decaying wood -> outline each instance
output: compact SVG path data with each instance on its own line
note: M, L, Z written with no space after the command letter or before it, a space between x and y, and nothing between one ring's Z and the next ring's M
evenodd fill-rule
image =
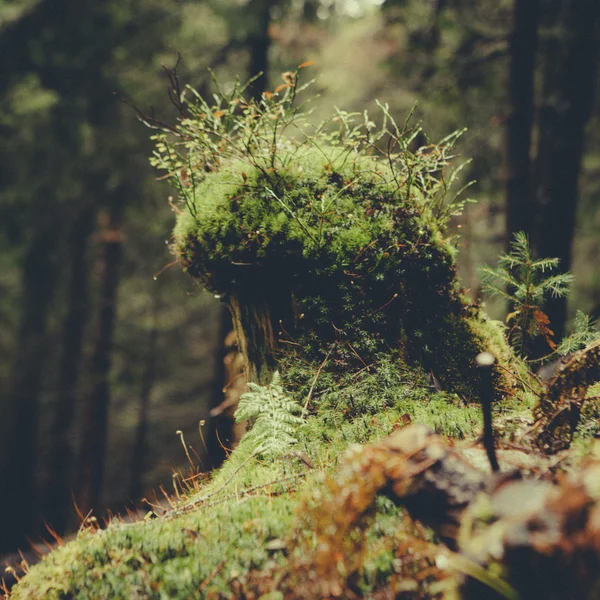
M597 600L600 596L600 460L588 460L579 470L559 478L558 482L528 479L507 481L493 487L469 505L461 519L459 546L461 554L486 569L488 573L497 573L515 591L514 598L527 599L563 600L569 598L581 600ZM466 600L501 597L492 595L482 582L472 578L464 578L460 596Z
M550 383L547 390L542 396L539 403L534 411L536 422L531 434L536 445L547 453L552 454L569 447L581 418L581 412L585 401L588 388L592 385L600 381L600 341L577 353L561 367L558 373Z
M384 494L407 509L411 517L431 527L451 551L440 548L440 555L453 557L448 563L456 572L458 598L473 600L503 598L536 599L600 599L600 460L587 459L575 472L558 477L552 474L547 458L541 453L537 477L524 477L519 469L495 474L477 467L470 459L474 454L435 435L424 426L412 425L394 432L383 441L350 454L340 468L337 479L330 487L331 500L319 505L319 513L314 518L317 547L308 564L296 565L314 585L303 595L298 587L296 597L307 597L317 592L323 597L335 596L345 590L338 573L360 568L354 557L360 554L360 549L348 553L344 536L358 527L371 509L377 495ZM522 453L527 462L531 460L531 450ZM333 551L340 555L334 562L328 558ZM499 463L503 466L503 454L498 452ZM341 569L339 560L346 561Z
M502 579L512 587L520 599L600 598L600 461L589 459L578 470L557 479L522 479L519 471L490 476L472 467L459 450L450 448L444 440L428 433L424 428L412 426L391 436L375 450L381 460L381 452L389 454L387 494L406 507L413 518L422 519L469 560L493 573L502 573ZM479 580L466 577L461 592L462 598L494 598L494 593ZM458 535L447 526L459 522Z
M424 426L414 425L397 431L381 443L368 449L373 461L385 465L386 483L382 490L392 499L406 506L412 517L432 527L449 547L455 547L461 514L476 495L484 489L485 481L482 472L450 447L444 438L433 434Z

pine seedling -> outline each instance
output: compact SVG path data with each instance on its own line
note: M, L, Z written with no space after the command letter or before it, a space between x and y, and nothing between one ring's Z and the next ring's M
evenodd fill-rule
M573 277L571 273L556 273L559 263L559 258L544 258L533 260L528 239L524 232L517 232L511 244L511 252L501 255L497 268L485 266L481 269L484 289L492 295L499 296L507 300L512 310L507 316L506 321L509 328L508 339L519 355L525 358L529 357L533 342L541 336L554 353L557 347L553 339L553 333L549 319L542 309L543 302L550 297L556 298L567 296Z
M241 396L235 416L237 422L249 420L251 427L242 442L252 446L254 454L273 457L283 454L297 442L296 433L298 427L304 423L304 419L300 416L303 410L299 403L285 395L279 372L275 372L271 384L264 387L249 381L248 385L251 390Z
M596 321L582 311L578 309L573 321L573 332L568 336L563 339L556 349L557 353L563 356L579 350L585 347L598 339L599 335Z

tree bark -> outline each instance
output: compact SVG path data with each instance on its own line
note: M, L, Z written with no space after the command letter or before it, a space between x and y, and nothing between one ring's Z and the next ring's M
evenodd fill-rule
M158 290L155 294L152 311L153 323L148 337L146 358L142 376L137 424L131 460L131 471L130 500L135 503L140 499L143 492L143 475L145 471L149 422L149 413L151 394L154 385L157 359L157 352L158 332L157 321L159 310Z
M79 463L77 504L83 512L99 508L104 478L110 396L109 376L110 372L114 325L116 320L117 296L122 249L121 229L123 206L123 190L117 190L107 213L103 215L106 221L101 231L103 247L100 269L99 309L96 339L90 366L90 376L92 388L86 403L82 431L82 442Z
M73 223L68 246L69 256L71 263L68 296L68 310L63 324L62 343L62 352L57 385L58 397L52 430L52 439L53 445L50 451L50 473L46 488L46 503L45 518L58 533L65 532L68 520L69 508L72 503L71 492L71 471L73 460L73 451L70 440L77 402L79 398L78 387L83 355L83 343L89 308L89 268L87 260L89 240L94 227L95 207L89 206L81 211Z
M36 531L39 521L35 513L37 504L35 484L35 476L37 460L37 438L39 407L48 348L47 331L49 313L58 280L58 267L55 255L58 229L50 218L45 225L38 227L24 259L22 279L22 291L23 305L8 397L2 402L2 418L0 422L1 443L4 448L0 456L2 491L0 495L0 514L2 518L0 541L0 552L10 551L27 544L27 536Z
M211 468L217 468L226 458L226 451L224 445L232 449L237 441L234 435L234 422L233 413L237 404L237 397L231 398L229 388L234 382L229 380L236 378L238 374L231 376L228 362L238 354L236 349L237 343L233 329L231 313L224 304L220 306L218 343L212 402L207 440L208 461ZM230 347L229 341L233 341L234 348Z
M543 102L540 109L539 126L540 130L537 160L537 196L540 216L535 239L535 248L539 256L559 257L561 271L568 271L571 264L577 202L579 194L578 183L585 138L585 126L591 115L595 100L598 54L600 35L600 4L595 0L563 0L558 17L563 21L556 24L546 52L545 61ZM563 336L566 319L566 298L548 300L545 309L557 338Z
M270 13L271 9L275 4L275 0L253 0L250 7L253 11L253 25L248 36L247 41L250 53L249 68L249 74L251 78L259 73L263 74L252 85L252 94L255 99L259 100L264 92L269 87L269 79L268 75L269 61L268 56L271 43L269 28L271 20Z
M507 178L506 185L506 219L507 247L516 232L523 231L530 236L532 232L533 219L535 212L533 192L531 182L531 143L534 114L534 85L539 15L539 0L514 0L513 26L509 46L510 58L508 90L509 94L509 115L507 120L506 137Z

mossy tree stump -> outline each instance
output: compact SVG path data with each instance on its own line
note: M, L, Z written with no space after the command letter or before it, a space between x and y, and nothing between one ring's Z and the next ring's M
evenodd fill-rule
M241 351L246 357L248 380L267 383L274 369L302 362L317 366L330 356L328 369L340 372L368 370L380 354L396 350L404 361L421 365L445 387L467 399L477 394L480 381L473 357L489 346L483 317L460 292L456 277L456 249L444 234L450 217L460 213L465 203L451 189L462 167L452 168L453 146L461 132L456 132L437 144L415 147L421 127L397 126L386 106L382 106L383 127L378 131L368 116L339 112L328 122L316 126L297 105L299 70L283 75L285 83L259 100L246 101L242 85L228 94L218 91L212 106L198 96L185 105L180 124L167 133L158 135L154 164L168 172L185 206L174 231L175 249L185 269L226 302L231 311ZM493 378L499 389L507 385L504 371L496 370ZM504 341L499 342L500 352L509 355Z
M181 214L176 231L176 247L185 269L226 302L232 314L240 349L247 359L249 380L266 383L280 361L306 360L318 364L334 344L333 368L358 370L368 368L379 353L397 349L407 361L419 362L450 390L470 399L479 388L479 376L473 359L487 344L472 328L479 312L460 295L452 246L441 236L430 207L432 201L424 188L399 184L385 165L367 156L342 154L332 148L310 149L282 168L266 171L236 162L224 164L219 172L208 175L194 191L195 212Z
M352 527L371 504L383 471L362 469L365 453L357 450L349 462L337 463L350 444L373 442L414 420L432 423L441 434L472 437L480 431L479 410L431 389L423 374L432 373L445 389L476 400L481 385L474 357L483 350L491 350L499 360L493 379L499 396L511 383L504 369L514 358L500 329L462 296L456 279L455 248L443 232L450 215L458 213L462 203L445 199L454 177L449 166L455 135L440 144L414 148L419 129L398 128L384 106L385 124L378 133L367 116L355 127L351 115L338 111L331 123L313 127L295 108L298 72L284 75L286 84L260 100L246 103L242 89L217 94L213 107L199 97L185 104L181 122L167 134L158 133L154 164L167 171L184 204L174 234L174 247L184 268L230 307L250 381L266 384L275 368L282 373L266 388L261 415L272 416L272 399L289 393L287 414L302 422L279 448L281 455L254 444L257 438L247 434L222 467L196 495L159 518L138 524L110 526L105 532L87 533L53 554L19 583L15 598L172 596L243 597L325 597L314 592L327 582L313 562L324 554L315 532L324 531L329 536L326 560L336 578L330 591L341 597L346 589L387 596L415 572L414 554L404 562L409 571L398 573L398 559L404 556L398 535L399 509L390 503L374 506L372 523L364 538ZM344 503L332 515L322 509L330 494ZM341 472L330 487L322 479L342 463ZM317 385L324 386L313 394L308 416L302 412ZM340 571L339 552L351 569Z

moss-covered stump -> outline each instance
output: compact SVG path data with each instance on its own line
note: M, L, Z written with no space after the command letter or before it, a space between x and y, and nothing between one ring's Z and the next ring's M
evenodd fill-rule
M155 161L178 187L183 205L174 234L174 247L184 268L229 305L252 387L241 406L243 414L253 416L252 428L211 481L188 490L178 489L170 510L151 513L146 521L127 525L116 522L103 531L83 531L77 539L47 556L15 588L14 599L183 598L315 598L321 566L333 573L328 597L438 598L445 574L436 565L432 533L404 518L402 510L383 498L371 502L379 484L374 473L358 471L358 477L324 487L335 475L340 457L351 446L373 442L412 422L428 424L438 434L460 439L477 437L481 433L480 380L474 357L486 349L498 358L493 375L497 401L509 430L511 405L522 415L520 398L504 394L515 390L514 370L523 368L506 343L501 327L491 322L461 294L456 278L455 248L445 236L444 226L461 205L444 199L454 179L449 166L454 135L440 144L414 148L419 129L398 128L384 106L385 125L379 133L367 117L355 128L351 116L338 110L330 128L303 122L295 105L298 72L286 75L284 89L247 103L239 89L226 96L219 91L214 107L200 98L190 103L174 132L179 141L158 134ZM341 502L330 523L318 521L319 510L333 489ZM324 549L319 539L323 531L335 543ZM344 505L344 498L358 499L355 506ZM361 490L345 489L359 482Z
M250 380L266 382L277 364L304 360L318 365L333 346L335 350L330 363L340 369L355 371L368 367L377 355L396 348L406 359L433 373L443 386L469 399L475 397L479 384L473 357L490 346L482 332L485 326L478 311L458 292L454 248L442 237L431 210L432 201L419 186L399 185L386 165L367 156L342 154L332 148L309 149L285 162L285 168L265 170L237 161L222 165L218 172L209 174L195 190L194 211L180 214L175 232L176 248L185 269L230 306L241 350L248 359Z

